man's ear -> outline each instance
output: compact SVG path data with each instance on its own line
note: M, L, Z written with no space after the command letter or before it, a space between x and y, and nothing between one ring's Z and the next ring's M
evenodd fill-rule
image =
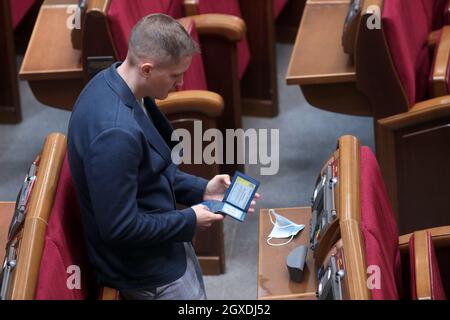
M146 78L148 78L150 76L152 71L153 71L154 67L153 63L149 62L144 62L146 63L141 64L140 69L141 74Z

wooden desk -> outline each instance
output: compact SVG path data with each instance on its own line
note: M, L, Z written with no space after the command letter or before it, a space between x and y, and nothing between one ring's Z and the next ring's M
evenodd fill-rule
M290 281L288 271L286 265L286 258L291 250L300 245L305 245L309 246L309 235L311 212L311 207L299 207L293 208L274 209L280 214L296 223L305 225L305 229L299 233L290 243L284 246L270 246L265 242L273 227L268 214L268 209L261 209L260 214L259 237L259 254L258 277L258 291L257 295L258 299L264 300L274 299L279 300L302 299L316 299L316 294L317 282L314 269L314 262L311 250L308 252L307 261L307 267L305 271L304 280L301 284ZM274 242L278 239L273 239Z
M0 202L0 257L1 261L3 261L5 253L5 247L6 245L8 232L15 206L15 202Z
M350 0L309 0L306 5L290 61L286 78L288 85L299 85L305 97L310 104L316 107L330 111L356 115L371 115L369 104L366 97L356 89L356 73L352 57L344 53L342 45L342 38L343 28L349 5Z
M20 72L20 79L29 81L33 93L40 102L47 105L71 109L73 104L84 85L82 59L82 55L81 50L77 50L72 47L71 36L71 31L67 26L67 22L70 17L68 10L69 6L78 3L73 0L46 0L40 10L22 65Z

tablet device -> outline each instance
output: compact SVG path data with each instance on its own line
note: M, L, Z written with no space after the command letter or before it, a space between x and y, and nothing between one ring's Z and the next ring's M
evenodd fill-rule
M212 212L225 214L237 220L242 222L245 220L246 214L251 205L251 203L259 186L260 182L242 173L237 171L234 176L229 187L225 193L223 201L212 200L206 201L202 203Z

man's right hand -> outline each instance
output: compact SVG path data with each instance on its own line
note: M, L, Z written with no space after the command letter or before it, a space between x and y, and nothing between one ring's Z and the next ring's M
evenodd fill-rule
M200 204L192 207L196 215L197 221L197 228L201 230L203 230L209 228L214 222L223 220L224 216L221 214L216 214L208 210L208 209L209 208L204 205Z

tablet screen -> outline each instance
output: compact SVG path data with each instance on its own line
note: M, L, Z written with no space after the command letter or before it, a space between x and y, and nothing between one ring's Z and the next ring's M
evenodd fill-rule
M244 210L245 210L248 204L252 199L254 191L257 186L253 183L245 179L241 176L237 176L236 181L232 184L231 189L227 197L226 202L230 203L235 206Z

